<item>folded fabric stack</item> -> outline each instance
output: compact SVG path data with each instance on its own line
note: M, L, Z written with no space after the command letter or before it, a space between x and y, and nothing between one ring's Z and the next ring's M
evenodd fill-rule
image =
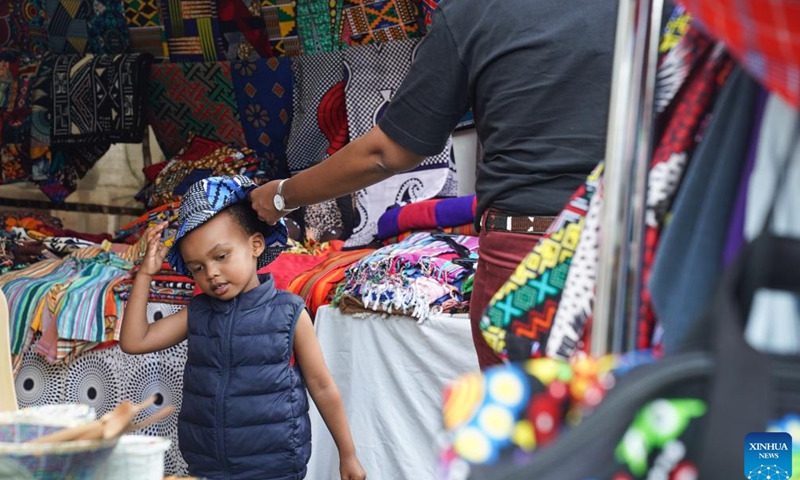
M364 249L341 252L343 242L337 241L324 244L313 244L309 246L295 246L293 250L284 252L273 262L259 271L259 273L271 273L275 280L276 287L296 294L303 298L309 312L313 318L320 306L330 303L335 290L344 278L346 270L357 261L375 251L371 249Z
M346 271L343 287L338 290L334 300L334 304L352 308L359 300L365 310L411 316L422 321L441 311L466 306L463 288L472 271L471 265L477 257L478 237L441 235L420 232L413 234L400 243L386 246L357 262Z
M88 234L68 229L64 229L60 219L42 215L22 213L3 213L0 217L0 274L10 271L25 268L36 261L48 259L58 259L84 248L89 247L97 247L103 242L109 240L112 236L105 234Z
M387 243L391 239L403 240L409 236L411 232L418 231L449 230L453 233L467 235L476 234L473 225L475 217L476 205L476 195L470 195L461 197L426 200L392 208L386 211L378 220L378 231L377 238Z
M65 361L77 354L102 342L118 340L118 330L124 307L122 299L115 292L115 287L128 277L132 264L112 253L106 252L99 248L84 248L62 260L47 260L36 263L25 269L3 275L0 279L3 291L8 299L12 333L11 344L13 354L19 354L27 350L34 340L34 334L40 333L34 346L37 351L51 361Z
M178 201L191 185L198 181L212 176L227 175L244 175L252 177L256 174L260 161L253 151L245 147L237 148L218 141L195 136L191 138L183 150L170 160L145 168L148 183L135 197L151 208Z
M140 241L147 229L163 222L173 223L177 219L180 202L171 202L152 209L131 222L125 225L117 231L113 241L117 243L135 244Z

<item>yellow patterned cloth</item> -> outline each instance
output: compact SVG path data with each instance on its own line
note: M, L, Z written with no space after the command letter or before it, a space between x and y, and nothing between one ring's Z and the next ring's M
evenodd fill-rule
M602 162L588 177L584 185L575 192L557 219L508 280L494 296L481 321L480 328L487 343L506 360L519 361L542 356L553 324L570 267L581 236L590 202L602 178L603 166Z

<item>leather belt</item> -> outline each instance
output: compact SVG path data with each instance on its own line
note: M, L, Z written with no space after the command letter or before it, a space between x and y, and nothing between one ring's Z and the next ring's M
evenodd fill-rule
M556 220L557 216L516 216L510 215L494 210L489 210L484 216L481 226L489 231L498 231L527 234L540 235L545 234L550 225Z

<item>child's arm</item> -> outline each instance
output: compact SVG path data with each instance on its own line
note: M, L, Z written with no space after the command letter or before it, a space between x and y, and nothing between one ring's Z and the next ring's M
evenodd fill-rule
M177 313L163 318L152 324L148 324L146 314L150 285L152 278L160 269L168 249L161 243L161 233L168 224L164 223L147 230L145 236L148 247L140 269L136 275L128 302L124 312L119 345L122 351L129 354L143 354L163 350L179 343L186 338L188 331L187 314L185 308Z
M297 362L303 374L307 388L335 442L339 451L340 463L340 474L342 480L362 480L366 478L366 474L357 458L354 445L340 393L325 363L309 314L304 310L299 317L295 331L294 342L294 350Z

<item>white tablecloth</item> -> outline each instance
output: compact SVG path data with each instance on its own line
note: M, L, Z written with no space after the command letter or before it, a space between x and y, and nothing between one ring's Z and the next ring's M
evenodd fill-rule
M420 324L407 317L357 316L345 315L336 309L324 307L317 312L315 327L327 364L341 392L359 457L370 480L432 480L437 478L438 446L442 431L441 412L443 387L463 373L479 369L472 342L468 318L464 315L440 315ZM312 454L307 480L338 480L338 453L331 437L317 410L311 401Z

